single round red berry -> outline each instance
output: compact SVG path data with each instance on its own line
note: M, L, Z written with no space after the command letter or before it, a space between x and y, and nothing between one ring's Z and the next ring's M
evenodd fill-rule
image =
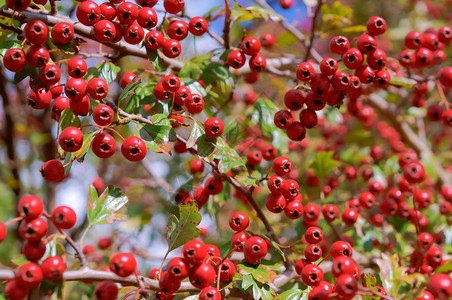
M273 170L277 175L284 176L291 172L293 167L293 166L291 161L287 158L283 156L280 156L273 161L273 167L272 165Z
M109 266L112 271L113 272L119 276L124 277L126 277L134 273L136 269L137 265L135 258L132 254L128 253L117 253L110 259Z
M223 123L220 119L213 117L208 119L207 119L204 124L205 133L208 137L215 138L220 137L224 130L224 127Z
M31 261L37 261L41 259L44 255L46 251L46 246L45 242L41 240L37 241L31 241L27 240L24 244L22 250L23 255L24 254L25 258Z
M101 16L101 12L99 7L95 2L91 1L83 1L77 6L76 15L77 19L84 25L88 26L92 26L100 20Z
M103 132L102 133L98 133L94 138L91 146L93 151L95 155L101 158L107 158L113 155L116 150L116 144L114 138L114 137L107 133Z
M27 62L25 55L25 54L22 49L14 48L7 50L6 52L3 59L3 63L6 69L7 69L13 72L18 72L22 71L25 67Z
M82 147L83 143L83 132L78 128L71 126L66 128L60 133L59 138L59 144L63 150L67 151L68 152L73 152L77 151Z
M201 263L207 255L207 249L206 245L202 242L197 240L191 240L184 245L182 252L186 262L191 264L193 265Z
M96 300L107 300L116 299L118 294L118 288L116 284L114 282L110 281L101 281L96 287L94 294L96 298Z
M163 53L166 57L171 58L175 58L179 56L181 52L181 46L179 42L177 40L173 39L168 39L163 43L162 47Z
M57 182L63 179L65 172L63 164L58 160L50 160L46 162L45 162L41 168L40 171L42 176L45 180Z
M200 36L207 32L208 28L208 24L206 20L202 17L198 16L199 17L194 17L190 19L188 26L190 33L196 36Z
M111 107L107 105L101 104L96 107L93 111L93 112L92 116L95 123L101 126L106 126L110 125L113 120L114 114L114 113Z
M29 262L31 263L26 263L20 266L16 272L16 276L17 284L21 287L26 289L30 289L35 287L39 285L42 280L43 275L41 269L37 264L33 263Z
M181 281L187 277L188 277L190 268L189 265L184 259L176 257L176 258L171 259L167 266L166 270L167 270L169 276L175 280L177 281Z
M246 58L244 53L240 50L239 50L235 49L237 50L232 50L228 55L228 65L235 69L238 69L242 67L246 62Z
M51 256L47 258L41 263L42 274L43 272L43 277L47 280L52 281L56 281L60 280L63 276L63 274L66 269L66 265L62 258L58 256Z
M301 271L301 276L302 280L306 285L311 286L317 286L323 279L323 274L324 276L322 269L316 265L312 264L306 264Z
M127 43L135 45L140 43L143 41L144 35L144 31L143 29L138 23L134 22L125 28L123 35L124 39Z
M216 276L216 273L214 268L208 263L201 263L192 267L190 270L189 278L190 282L193 286L197 288L202 289L211 285L212 285L215 280Z
M152 28L156 26L158 22L158 18L157 14L153 8L149 7L142 7L139 11L139 13L137 19L138 24L144 28L148 29Z
M337 36L333 38L332 38L330 42L330 50L332 53L342 55L347 52L348 49L349 51L350 44L347 38L343 36Z
M185 0L164 0L164 7L167 12L171 14L177 14L183 10L185 4Z
M116 35L116 28L114 24L111 21L107 20L101 20L94 25L94 34L96 38L99 42L111 42L115 39Z
M386 21L382 18L378 16L374 16L370 18L369 19L367 23L367 30L369 33L370 34L374 36L383 34L386 30L387 26Z
M167 29L167 33L170 38L179 41L184 40L188 35L188 26L184 21L180 20L174 20L169 23Z
M28 22L24 29L25 36L28 41L33 44L38 45L45 43L49 36L49 31L46 25L43 21L39 20L34 20L29 22Z
M130 161L138 161L142 160L146 156L147 150L146 145L143 140L135 136L130 136L124 140L121 146L121 151L124 157Z
M254 56L258 55L260 51L261 47L261 43L260 43L259 39L256 38L251 36L252 37L248 37L243 40L241 46L241 51L247 55Z
M68 229L72 228L75 224L77 220L77 217L73 209L67 206L58 206L60 207L56 207L52 213L52 221L56 227L63 229Z
M199 300L220 300L222 299L221 294L219 290L213 287L204 287L199 294Z
M163 45L165 41L162 33L158 31L149 31L146 35L144 41L145 47L151 50L155 50L160 49Z
M249 219L247 215L245 213L241 212L236 212L232 214L229 220L229 224L232 230L237 231L239 231L246 230L249 224Z

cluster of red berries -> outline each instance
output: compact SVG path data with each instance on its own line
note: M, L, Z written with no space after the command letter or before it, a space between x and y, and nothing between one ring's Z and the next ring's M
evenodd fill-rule
M57 281L62 278L63 274L66 269L66 265L63 259L59 256L50 256L38 263L46 253L46 243L44 238L48 230L48 223L42 216L46 217L52 222L54 226L61 230L70 229L75 225L77 218L76 214L70 207L64 206L56 207L50 216L44 212L44 205L42 201L38 196L28 195L21 198L17 207L17 220L21 220L18 232L21 238L25 240L22 250L23 256L31 262L23 264L17 269L15 278L7 283L5 290L6 297L10 299L24 299L27 295L29 290L39 285L43 278L49 281ZM5 224L0 222L0 241L4 240L7 234L7 229Z
M268 210L274 213L279 213L284 212L287 217L291 219L299 219L303 214L302 196L299 191L299 185L297 181L293 179L285 179L284 176L289 175L293 168L292 162L286 157L281 156L273 160L272 169L276 174L270 177L267 182L267 185L271 193L266 196L265 203Z
M264 71L266 67L266 60L264 56L259 53L261 49L261 44L260 40L256 38L251 36L244 39L241 44L240 49L233 50L229 53L227 58L229 66L235 69L238 69L244 66L246 62L246 55L251 56L249 60L249 66L252 72L258 73ZM267 42L266 45L270 45ZM266 42L268 41L264 39ZM271 38L270 43L271 45Z
M254 236L250 237L246 231L248 227L249 223L249 217L245 213L241 212L236 212L231 215L229 220L229 224L231 229L236 231L231 240L231 244L233 249L238 252L243 252L245 260L250 264L255 265L260 264L261 260L267 255L268 249L268 241L258 236Z
M179 42L187 37L188 32L196 36L201 36L208 30L208 22L202 17L197 17L191 18L188 24L182 19L178 18L169 22L166 32L169 38L165 40L165 35L161 31L155 30L150 30L156 27L158 23L158 17L153 7L158 1L138 1L140 8L134 3L114 0L103 3L99 6L94 1L83 1L77 8L76 16L81 23L87 26L93 26L96 39L101 42L110 42L114 43L118 42L123 38L128 44L138 44L144 40L145 47L151 50L156 50L161 48L164 55L170 58L174 58L180 55L181 51L181 46ZM171 14L177 14L182 11L185 5L185 1L173 0L164 0L164 5L165 11ZM144 28L150 31L145 35Z
M219 249L215 245L205 244L201 241L195 240L191 240L185 244L182 250L183 257L175 257L170 260L160 275L160 269L151 269L149 276L152 279L158 279L161 291L156 293L157 299L174 299L174 294L180 287L183 280L188 277L191 284L195 287L201 289L199 299L205 300L210 299L221 300L221 293L215 288L210 286L214 283L218 272L218 268L220 268L219 279L222 282L230 281L233 277L236 271L235 265L230 261L226 259L222 260Z
M354 70L354 76L338 70L339 66L339 61L331 57L325 58L319 63L320 73L316 73L313 65L309 62L304 62L297 66L296 74L298 81L309 83L309 86L300 85L287 91L284 98L284 102L288 110L281 110L274 115L274 124L281 129L285 129L289 138L294 141L300 141L304 139L306 134L306 128L314 128L318 122L317 111L322 110L326 104L333 106L340 105L347 94L351 101L355 101L363 92L362 84L371 84L379 88L388 88L391 78L390 73L384 69L387 59L385 52L377 47L377 41L375 36L383 34L386 29L386 23L383 18L375 16L369 19L367 23L367 32L357 37L357 48L350 48L350 41L345 36L336 36L330 40L330 49L332 53L341 55L341 60L347 69ZM298 121L295 122L291 112L301 110ZM305 95L298 89L303 88L309 91ZM363 62L366 54L367 65ZM302 109L305 104L306 108Z

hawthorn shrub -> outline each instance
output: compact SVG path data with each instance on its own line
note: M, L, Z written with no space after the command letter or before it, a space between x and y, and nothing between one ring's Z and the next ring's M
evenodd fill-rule
M452 1L303 1L273 1L115 0L105 1L5 0L0 11L0 31L2 122L0 256L3 299L251 299L394 299L452 299L452 246L451 109L452 68L450 58Z

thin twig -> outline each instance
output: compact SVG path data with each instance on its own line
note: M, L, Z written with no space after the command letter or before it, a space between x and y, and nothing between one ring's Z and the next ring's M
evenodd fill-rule
M229 4L229 0L224 0L225 6L225 19L223 31L223 38L225 50L230 48L230 40L229 35L230 31L231 15L231 9Z
M323 4L323 0L319 0L314 15L312 19L311 33L310 36L309 45L308 43L307 48L304 59L306 62L311 54L311 51L313 44L315 36L315 32L317 24L317 20L320 14L322 5Z
M51 13L51 15L55 15L58 11L58 10L57 6L56 1L60 1L58 0L49 0L51 7L50 15Z
M0 23L0 27L7 30L11 31L20 35L23 32L22 29L16 27L11 25L3 24L5 23Z

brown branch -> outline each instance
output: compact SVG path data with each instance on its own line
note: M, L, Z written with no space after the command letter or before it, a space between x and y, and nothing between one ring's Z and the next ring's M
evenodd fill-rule
M7 30L11 31L20 35L23 32L22 29L18 28L14 26L9 25L2 23L0 23L0 27Z
M57 6L56 1L61 1L59 0L49 0L51 7L50 15L51 13L51 15L55 15L58 11L58 10Z
M306 53L304 59L306 62L311 54L311 51L313 44L314 41L316 28L317 24L317 20L320 14L322 5L323 4L323 0L319 0L313 17L312 20L311 32L310 37L309 43L307 44L307 48Z
M366 100L367 104L369 105L379 112L380 115L390 122L408 145L415 150L420 157L428 157L432 162L435 167L437 174L442 185L450 186L452 182L451 177L444 169L436 158L428 144L414 132L408 124L402 120L399 116L395 114L396 110L396 106L387 102L387 101L375 93L368 96Z
M224 0L225 6L225 19L223 31L223 36L225 50L230 48L230 40L229 35L230 31L231 15L231 9L229 4L229 0Z

